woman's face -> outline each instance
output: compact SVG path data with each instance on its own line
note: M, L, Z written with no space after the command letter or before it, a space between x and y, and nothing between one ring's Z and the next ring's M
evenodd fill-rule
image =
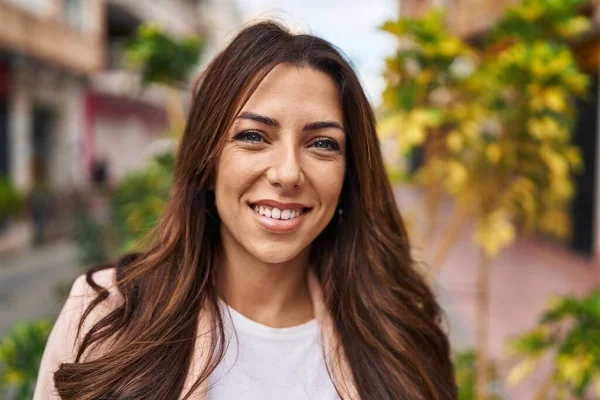
M280 263L293 259L306 249L327 225L335 214L345 175L345 138L342 111L335 82L327 74L311 69L281 64L271 71L252 95L234 122L219 160L215 185L216 206L222 223L221 233L223 241L238 247L256 259L270 263Z

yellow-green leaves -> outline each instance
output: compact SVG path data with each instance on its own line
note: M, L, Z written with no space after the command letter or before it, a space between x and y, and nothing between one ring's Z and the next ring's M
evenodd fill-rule
M569 398L585 399L598 397L600 393L598 385L600 366L600 291L596 291L582 298L552 296L537 326L530 331L512 340L509 345L512 352L521 360L516 363L509 375L513 383L517 383L530 372L531 362L540 358L548 356L554 357L551 363L552 368L547 379L549 383L544 394L552 396L552 393L562 394ZM586 397L589 393L593 397Z
M477 219L476 230L474 240L484 251L486 255L491 257L497 255L500 250L509 244L514 240L516 234L516 230L507 212L502 209L498 209L483 215Z
M460 152L463 148L464 144L464 140L462 135L459 131L455 130L452 130L448 135L446 141L447 139L447 146L450 152L455 153Z
M469 174L465 166L461 163L455 160L451 159L445 163L446 180L444 178L443 184L446 190L450 193L460 193L466 186Z
M46 320L34 321L36 322L21 323L17 324L10 332L0 340L0 393L14 393L15 398L32 398L40 362L48 336L52 327L52 323Z
M409 160L397 165L411 165L410 170L403 170L408 182L423 188L426 220L422 243L428 240L441 224L443 228L459 225L436 220L443 198L452 199L459 218L470 217L475 221L474 242L489 259L513 243L519 231L529 233L536 229L565 239L571 232L569 204L575 192L573 173L582 170L583 164L579 151L571 142L571 132L575 119L575 97L585 96L590 81L579 68L567 39L572 39L589 29L589 19L578 14L578 8L586 0L521 0L509 9L477 49L445 29L443 11L431 11L420 19L403 19L386 23L383 29L397 36L401 45L387 61L380 133L384 143ZM517 340L513 349L521 360L510 373L509 383L516 384L532 372L540 358L550 351L558 352L556 369L549 378L555 389L549 398L566 399L571 393L579 397L593 385L600 386L600 293L595 300L582 305L573 300L562 301L547 312L537 328ZM565 337L555 326L567 316L576 321ZM458 369L457 378L462 390L475 387ZM448 228L441 243L446 245L453 232Z
M474 48L445 28L443 11L430 11L422 19L402 19L385 23L383 29L397 36L404 45L386 62L386 88L383 95L383 116L379 125L380 136L387 146L393 146L397 154L410 157L414 154L421 154L412 182L451 197L477 220L474 241L489 255L494 255L513 242L519 228L530 233L536 228L562 238L570 235L569 204L575 192L572 175L582 170L583 165L579 151L571 142L571 130L575 116L574 98L586 94L589 78L579 70L571 49L563 39L581 34L588 26L589 20L576 14L582 0L523 0L508 10L494 31L493 37L480 48Z
M518 364L511 369L506 379L507 384L512 387L518 385L519 383L533 372L537 364L538 360L532 357L527 357L519 362Z
M497 164L500 160L502 156L502 148L499 143L495 142L486 146L485 150L485 154L488 161L492 164Z
M398 111L380 119L378 126L378 133L380 140L384 141L391 138L396 144L396 148L401 154L405 154L416 146L422 145L427 135L427 130L439 126L440 120L440 114L436 109L430 108L416 108L409 112Z
M509 8L495 30L496 36L509 36L518 37L527 41L543 39L563 40L575 38L587 32L591 27L589 19L578 15L579 7L590 0L522 0Z
M528 2L523 2L515 7L514 11L517 16L522 17L523 21L531 23L535 22L541 18L544 13L544 8L540 2L530 1Z
M585 33L591 29L592 25L587 17L580 16L576 16L563 21L556 23L555 28L559 34L566 38L573 38L581 35Z

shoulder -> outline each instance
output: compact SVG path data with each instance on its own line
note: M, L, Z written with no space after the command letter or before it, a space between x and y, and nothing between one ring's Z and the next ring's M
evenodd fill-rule
M86 274L79 275L73 283L68 297L54 324L47 341L41 361L35 390L34 399L58 399L53 385L53 374L59 367L61 363L74 362L82 337L97 322L121 304L122 297L116 285L116 268L109 268L91 273L91 285ZM93 300L97 297L98 293L94 288L95 284L107 290L109 294L105 300L92 309L86 318L78 335L78 327L85 311Z
M122 297L116 284L116 269L113 267L104 269L91 273L89 279L87 272L77 277L73 283L69 297L76 296L82 296L86 298L91 296L94 297L99 293L94 289L93 285L99 286L98 290L105 289L109 292L109 296L106 300L115 301Z
M73 362L84 336L95 324L124 302L116 284L116 268L108 268L91 273L89 279L87 274L83 274L77 277L72 285L70 292L56 320L48 345L60 354L64 362ZM108 295L104 300L97 304L85 315L88 308L103 289L107 291ZM84 358L90 353L86 351Z
M109 268L91 273L91 283L86 273L77 277L72 285L69 295L60 312L53 328L54 338L61 338L57 345L69 347L61 349L70 355L67 359L74 360L77 349L81 343L82 339L92 326L120 305L123 299L116 285L116 268ZM96 298L102 289L107 289L108 297L93 308L85 318L78 333L79 325L87 309Z
M105 289L108 293L108 297L97 306L103 308L116 308L122 303L123 298L116 284L116 270L114 267L97 271L92 273L89 279L87 274L82 274L76 278L71 288L67 302L77 306L82 314L90 303L98 296L99 292Z
M123 298L116 284L116 269L113 267L93 272L90 274L85 273L77 277L72 285L71 290L59 317L64 322L69 322L69 331L72 333L90 304L93 302L104 289L108 292L108 296L101 302L94 307L86 318L81 332L82 336L94 324L113 310L123 303Z

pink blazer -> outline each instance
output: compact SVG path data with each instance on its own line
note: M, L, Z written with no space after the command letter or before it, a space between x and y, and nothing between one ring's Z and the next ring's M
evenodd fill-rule
M81 275L75 280L68 298L55 323L48 339L42 358L34 395L34 400L53 400L60 399L56 391L53 381L53 373L58 369L60 362L71 362L75 359L76 351L80 343L81 337L76 338L77 325L83 312L91 300L95 297L95 293L85 280L85 275ZM328 365L331 367L332 377L336 385L340 390L344 399L353 400L359 399L350 369L342 351L336 351L337 347L336 334L329 314L324 305L321 286L312 271L309 275L309 289L313 303L314 311L322 333ZM123 298L114 285L115 269L108 269L94 273L94 279L98 284L108 289L110 294L107 300L96 307L88 317L82 331L84 333L97 321L121 303ZM200 355L208 353L201 350L210 345L207 335L200 335L195 343L195 354L181 394L186 394L199 374L206 360ZM194 393L193 400L207 400L208 383L205 381ZM211 328L209 322L211 318L199 318L199 327L198 332L208 332ZM83 358L87 359L90 355L87 350ZM94 353L99 349L94 348Z

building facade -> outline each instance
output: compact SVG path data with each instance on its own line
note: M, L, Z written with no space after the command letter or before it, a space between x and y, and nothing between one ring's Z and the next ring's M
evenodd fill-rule
M106 61L104 69L92 77L85 96L84 141L83 165L92 170L99 165L104 168L108 182L116 183L128 173L140 168L152 155L153 149L161 147L161 142L168 138L168 103L173 93L167 93L163 87L153 86L142 90L139 84L139 75L125 68L123 58L125 44L141 23L148 22L156 23L172 36L180 38L197 35L206 43L197 70L201 69L224 44L222 39L239 27L241 21L232 0L180 0L168 2L160 0L149 0L142 2L135 0L107 0L105 26L105 41ZM183 105L189 101L189 91L183 89L179 94L179 99Z
M99 163L107 168L108 179L115 182L131 171L139 168L146 160L143 149L155 141L163 138L168 124L165 106L165 92L159 87L142 90L135 72L126 69L123 59L125 46L142 22L156 23L174 37L201 36L207 45L208 60L220 46L224 30L233 31L240 23L233 1L187 0L164 1L160 0L0 0L0 176L8 178L25 194L39 182L58 189L88 185ZM186 100L186 92L181 92L182 99Z
M21 191L28 192L35 184L46 183L54 187L66 187L82 179L77 163L80 151L81 101L87 79L103 67L103 0L76 1L58 0L11 0L0 3L0 175L11 179Z
M240 21L232 1L181 0L0 0L0 179L9 179L22 194L29 195L39 186L59 195L91 187L100 179L113 186L127 174L140 168L147 162L159 142L164 142L168 126L166 93L162 87L141 88L139 73L128 70L124 64L125 45L142 23L151 22L160 26L169 34L178 38L196 35L201 36L210 51L215 52L225 29L235 29ZM0 226L0 253L7 238L13 240L15 227ZM183 89L179 95L183 103L188 100L189 93ZM29 226L28 221L21 221L18 226ZM54 208L44 207L50 215Z

